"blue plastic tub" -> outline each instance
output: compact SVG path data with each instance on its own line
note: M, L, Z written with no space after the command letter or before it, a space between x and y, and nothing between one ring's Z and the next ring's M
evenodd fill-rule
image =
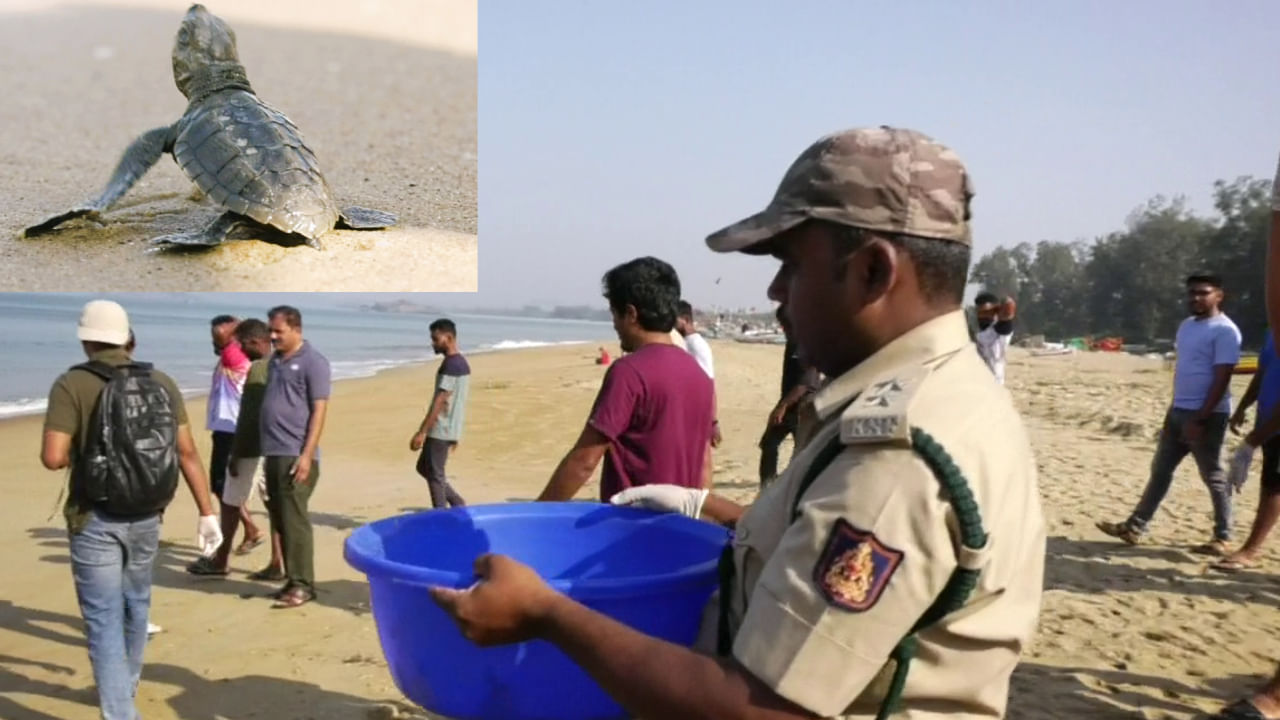
M717 556L728 539L728 530L681 516L592 503L503 504L436 510L380 520L356 529L343 545L346 562L368 575L373 613L383 651L396 685L405 696L430 711L457 720L623 720L629 716L588 675L551 644L541 641L483 649L466 640L450 617L434 604L425 588L432 585L465 588L474 583L473 560L485 552L503 553L531 566L556 589L594 609L650 635L687 646L695 640L703 608L717 585Z

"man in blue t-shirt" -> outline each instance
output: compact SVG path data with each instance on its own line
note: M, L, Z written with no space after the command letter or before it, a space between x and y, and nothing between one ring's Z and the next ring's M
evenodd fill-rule
M1194 457L1202 479L1210 491L1214 514L1213 540L1194 548L1197 553L1226 556L1230 528L1231 492L1219 458L1230 413L1229 386L1234 368L1240 357L1241 334L1237 327L1220 309L1223 293L1220 277L1210 274L1194 274L1186 279L1190 316L1179 325L1175 341L1176 362L1174 374L1173 400L1165 418L1149 479L1141 499L1129 518L1123 522L1098 522L1097 527L1103 532L1132 544L1137 543L1170 488L1175 470L1188 453Z
M1260 495L1258 507L1249 537L1239 549L1213 565L1214 569L1230 572L1247 568L1254 564L1268 535L1280 517L1280 411L1280 368L1272 335L1268 329L1264 344L1258 359L1258 368L1230 421L1230 429L1236 433L1245 422L1247 410L1256 400L1258 408L1254 428L1245 436L1245 442L1254 448L1262 447L1262 460L1259 477Z

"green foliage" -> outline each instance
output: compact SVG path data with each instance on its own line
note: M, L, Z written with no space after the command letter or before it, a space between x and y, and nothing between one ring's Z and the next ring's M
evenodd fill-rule
M1019 334L1042 334L1053 340L1088 335L1096 336L1116 335L1133 344L1171 337L1186 313L1184 280L1187 275L1204 269L1223 277L1226 297L1223 308L1241 328L1247 348L1261 346L1265 324L1263 271L1270 214L1268 180L1241 177L1230 183L1220 180L1214 184L1215 218L1199 218L1186 208L1185 199L1156 197L1127 217L1126 228L1096 239L1093 243L1043 240L995 250L975 261L970 280L1001 296L1010 295L1018 301Z

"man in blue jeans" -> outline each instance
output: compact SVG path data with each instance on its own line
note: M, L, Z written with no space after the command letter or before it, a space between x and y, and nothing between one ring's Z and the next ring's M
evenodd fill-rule
M103 720L133 720L138 717L134 702L147 637L152 571L158 548L162 511L123 515L108 513L91 498L77 471L90 447L95 412L106 381L89 370L75 367L59 376L49 394L41 452L42 463L50 470L72 468L64 512L70 538L70 559ZM153 370L150 377L167 398L147 397L147 404L155 403L177 422L175 457L199 510L198 537L202 552L212 553L222 540L217 517L213 512L206 475L194 444L181 394L169 376ZM127 349L131 332L126 311L115 302L96 300L85 305L77 332L87 358L118 368L132 362Z
M1240 357L1241 334L1237 327L1220 309L1223 295L1221 279L1211 274L1195 274L1186 279L1190 316L1180 324L1175 341L1176 361L1172 404L1165 418L1148 483L1138 504L1125 522L1098 522L1097 527L1103 532L1131 544L1137 544L1171 486L1174 471L1189 452L1195 460L1202 479L1210 491L1214 515L1213 539L1194 548L1197 553L1221 556L1227 555L1231 515L1231 492L1219 458L1231 411L1229 387L1233 370Z

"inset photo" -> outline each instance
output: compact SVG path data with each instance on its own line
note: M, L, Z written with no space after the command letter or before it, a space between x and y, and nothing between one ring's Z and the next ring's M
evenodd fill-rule
M7 141L0 163L4 186L0 198L0 291L475 291L477 287L477 3L473 0L386 0L352 3L335 0L212 0L205 4L173 0L26 0L0 8L0 38L8 49L0 89L8 100L0 110Z

